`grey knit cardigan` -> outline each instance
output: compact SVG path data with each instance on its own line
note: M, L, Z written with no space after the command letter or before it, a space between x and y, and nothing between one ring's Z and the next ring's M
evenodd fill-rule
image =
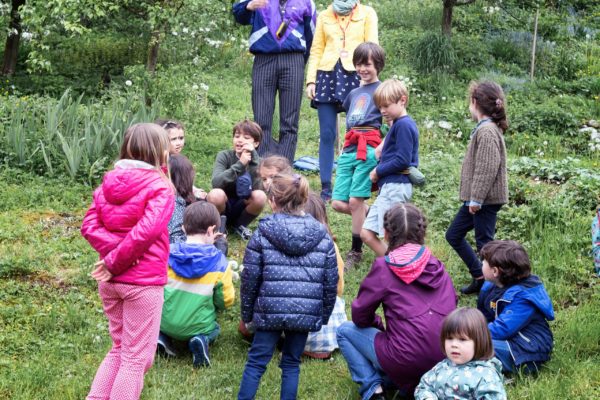
M465 202L472 201L488 205L504 204L508 202L508 187L506 163L506 149L502 130L493 121L480 126L470 140L462 166L460 188L460 200Z

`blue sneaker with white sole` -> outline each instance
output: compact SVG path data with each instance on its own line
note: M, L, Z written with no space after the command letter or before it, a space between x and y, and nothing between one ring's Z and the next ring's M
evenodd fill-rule
M209 349L209 345L206 336L198 335L189 340L189 348L193 356L193 364L194 368L205 366L210 366Z
M166 335L160 332L157 342L157 352L160 356L167 357L176 357L177 355L175 350L172 345L170 338Z

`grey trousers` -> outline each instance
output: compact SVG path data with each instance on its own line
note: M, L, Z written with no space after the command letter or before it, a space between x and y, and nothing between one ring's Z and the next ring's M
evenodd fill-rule
M299 114L303 92L304 70L305 65L303 53L281 53L279 54L259 54L255 55L252 74L252 103L254 119L262 128L263 136L258 150L259 156L264 157L270 155L280 155L285 157L292 163L294 159L297 141ZM279 113L280 117L279 130L279 139L275 140L272 133L273 117L275 106L275 98L279 91Z

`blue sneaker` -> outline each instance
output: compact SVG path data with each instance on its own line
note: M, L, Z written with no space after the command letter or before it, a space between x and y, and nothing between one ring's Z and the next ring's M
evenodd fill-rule
M206 337L201 335L198 335L189 340L189 348L192 353L193 357L193 365L195 369L202 366L210 366L209 352L209 348L208 341Z
M176 357L177 354L172 346L170 338L166 335L161 332L159 335L157 342L157 352L160 356L167 357Z

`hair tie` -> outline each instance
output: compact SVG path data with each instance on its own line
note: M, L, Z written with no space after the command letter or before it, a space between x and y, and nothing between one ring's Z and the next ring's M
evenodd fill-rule
M300 178L302 177L298 174L293 174L293 182L294 186L299 187L300 183Z
M497 98L495 103L497 107L502 107L503 103L503 100L499 98Z

